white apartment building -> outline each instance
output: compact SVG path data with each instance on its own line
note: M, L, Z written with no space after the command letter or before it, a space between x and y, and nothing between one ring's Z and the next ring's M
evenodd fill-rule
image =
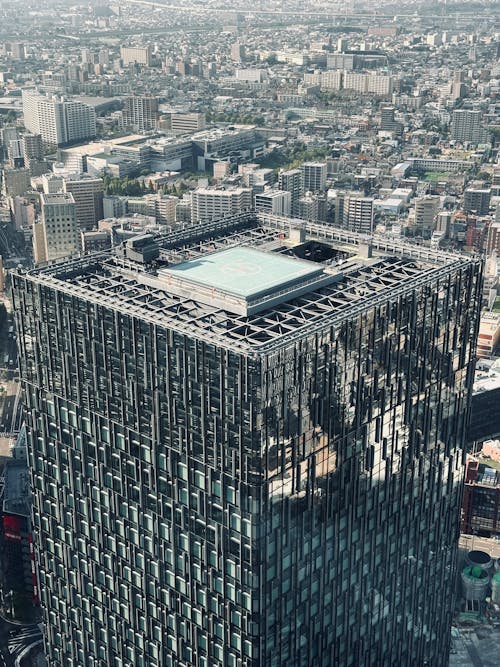
M322 162L305 162L301 165L302 181L303 192L309 191L314 192L326 190L327 164Z
M366 197L359 197L345 196L343 202L343 225L352 231L369 234L373 232L374 208L374 199Z
M43 142L50 145L58 146L77 141L94 138L96 134L96 113L93 107L77 100L54 96L48 97L35 90L23 90L22 95L24 119L24 125L31 133L41 135Z
M255 210L280 215L291 216L291 192L275 189L269 189L255 195Z
M226 215L238 213L252 208L252 192L251 188L236 188L224 190L220 189L202 188L198 188L191 193L191 221L196 222L200 221L203 222L215 219L221 218Z

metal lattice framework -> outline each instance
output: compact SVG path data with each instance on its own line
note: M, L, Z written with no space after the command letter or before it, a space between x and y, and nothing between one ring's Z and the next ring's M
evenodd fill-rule
M190 225L155 238L161 247L159 260L172 265L237 245L253 246L265 251L284 252L289 248L284 244L293 229L304 229L308 240L315 240L351 253L352 257L341 267L342 279L335 283L307 293L254 315L240 316L168 293L168 288L156 277L154 268L138 264L108 252L56 263L34 272L37 283L54 286L66 293L132 315L139 315L143 320L209 341L221 347L251 354L277 349L304 335L329 326L335 326L361 312L411 291L432 279L436 281L471 261L470 257L433 251L427 248L380 236L366 237L327 225L265 214L245 213L202 225ZM359 255L360 247L371 244L373 258L365 259Z

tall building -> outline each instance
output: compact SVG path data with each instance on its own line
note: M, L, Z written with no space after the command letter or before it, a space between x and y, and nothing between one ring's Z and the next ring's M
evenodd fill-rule
M231 59L236 62L241 63L246 60L246 53L245 46L238 42L236 42L231 45Z
M73 255L79 252L81 248L80 241L80 232L76 218L75 202L71 194L61 193L54 194L41 194L41 220L33 225L33 248L34 260L37 264L59 259Z
M485 139L485 132L481 125L482 119L482 112L478 110L458 109L453 111L451 127L451 139L456 141L478 143Z
M396 122L395 119L395 107L381 107L381 120L380 129L383 131L393 131Z
M440 204L440 196L426 195L415 200L415 216L414 220L416 229L419 234L429 235L434 230L436 225L435 222Z
M31 187L31 179L29 170L24 168L17 169L5 168L2 171L2 195L13 197L20 195L24 195Z
M320 162L305 162L301 164L302 182L302 187L305 192L309 191L313 192L324 191L326 188L326 183L327 167L326 163Z
M481 261L375 237L369 253L365 239L341 229L267 215L247 214L186 228L162 239L162 254L150 235L128 242L124 257L109 253L13 275L13 309L17 317L33 489L36 556L48 662L53 667L99 666L176 667L268 666L315 667L447 665L454 595L464 456L481 285ZM312 243L327 264L288 256ZM329 260L350 255L347 272Z
M48 165L44 159L44 150L42 136L39 134L25 134L22 138L23 156L25 168L28 168L33 176L38 176L48 171Z
M158 98L151 96L130 96L125 99L125 104L123 112L123 123L126 128L131 128L135 131L140 132L145 132L156 128L158 120Z
M74 175L63 179L63 191L72 194L75 202L76 218L79 226L81 230L90 230L96 227L99 220L104 217L103 207L104 185L102 178L93 178L84 176Z
M291 216L291 193L277 189L265 189L259 193L255 193L255 197L254 206L256 211L267 212L280 215Z
M464 211L472 213L473 212L479 215L485 215L489 212L491 196L491 188L469 187L464 190L464 198L463 207Z
M29 167L31 161L35 161L42 162L44 157L43 141L40 134L24 134L22 138L23 146L23 153L26 167Z
M198 188L191 193L191 222L207 221L248 210L252 207L252 192L251 188L241 188L222 189L206 188Z
M31 133L40 135L45 143L53 146L57 146L96 137L96 113L93 107L76 99L68 99L61 97L47 97L34 90L23 90L22 94L24 121L24 125Z
M301 170L297 169L291 170L281 170L278 174L278 188L281 190L287 191L291 193L291 215L297 217L299 212L299 200L303 193L303 178Z
M120 51L120 56L124 65L139 64L150 67L152 63L152 49L149 45L145 47L131 47L121 46Z
M339 206L342 210L342 222L343 226L352 231L365 234L370 234L373 232L374 210L374 202L373 198L366 197L346 196L343 199L343 207Z

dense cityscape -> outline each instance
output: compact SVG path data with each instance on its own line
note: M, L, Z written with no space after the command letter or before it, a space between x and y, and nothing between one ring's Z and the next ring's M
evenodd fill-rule
M250 7L240 0L180 3L165 1L0 0L0 667L492 667L498 664L500 625L500 10L496 2L329 2L261 0Z

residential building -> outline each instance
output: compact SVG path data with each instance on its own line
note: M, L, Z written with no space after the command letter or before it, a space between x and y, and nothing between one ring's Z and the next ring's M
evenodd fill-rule
M123 112L123 123L126 128L130 128L137 132L145 132L156 129L158 118L158 98L151 96L128 96L125 100Z
M252 192L251 188L243 188L238 188L223 189L207 188L198 188L191 193L191 221L196 222L202 222L220 218L231 214L235 214L252 208Z
M278 189L290 192L291 196L291 215L297 217L299 212L299 200L303 192L303 175L301 170L297 169L291 170L281 170L278 174Z
M465 189L464 194L464 203L463 207L466 212L474 213L478 215L485 215L489 213L491 194L491 189L485 188L470 187Z
M373 231L374 209L374 200L373 198L348 195L343 197L342 218L342 223L344 227L352 231L364 234L371 234Z
M265 189L261 192L255 194L254 206L256 211L268 212L270 213L287 216L291 216L291 193L289 192L271 188L269 189Z
M49 97L42 95L37 90L23 89L22 94L24 121L25 127L32 133L41 135L43 142L51 146L58 146L94 138L96 134L96 115L94 107L78 100L55 96Z
M435 220L439 209L440 199L438 196L426 195L415 200L415 210L414 223L417 235L418 234L430 235L435 227Z
M80 236L80 231L77 223L75 201L70 193L45 194L41 195L41 219L33 225L33 251L35 264L48 262L70 256L80 252L81 247Z
M495 251L500 256L500 219L498 222L494 222L489 225L488 230L486 245L486 254L490 255Z
M454 602L464 454L481 286L481 260L375 237L369 249L365 238L334 227L251 212L173 232L169 237L135 239L116 254L87 256L34 271L13 273L13 309L18 319L21 373L25 396L28 446L34 497L33 517L47 660L51 667L122 665L207 667L287 665L324 667L426 665L447 667ZM314 242L319 260L312 262L289 256ZM345 272L330 261L347 254L358 263Z
M478 110L462 109L453 110L451 128L451 139L456 141L477 143L483 140L484 136L484 131L482 127L482 112Z
M236 62L241 63L245 61L246 57L246 51L244 45L238 42L236 42L231 45L231 59Z
M326 184L327 166L326 162L303 162L300 168L302 175L302 183L303 191L306 192L310 191L315 192L326 190Z

